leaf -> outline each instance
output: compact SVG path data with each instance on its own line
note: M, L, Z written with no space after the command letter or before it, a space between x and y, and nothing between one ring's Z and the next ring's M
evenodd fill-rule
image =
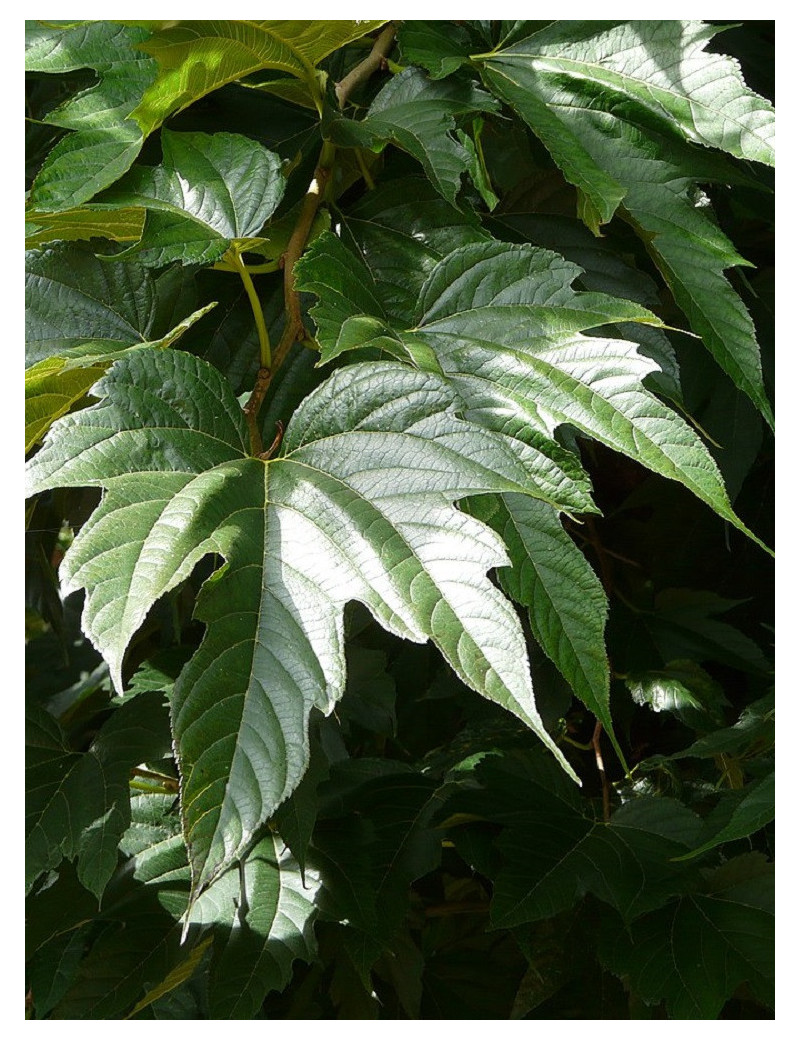
M681 132L686 139L728 151L736 157L774 164L774 113L770 103L747 89L737 62L727 56L704 51L707 44L719 31L719 27L696 21L633 21L619 22L556 22L526 39L487 58L489 66L505 72L509 65L518 74L524 69L529 70L528 80L539 81L541 94L566 80L574 92L588 94L602 89L610 91L647 110Z
M771 822L775 816L775 777L774 772L762 780L746 787L742 791L726 792L706 819L702 843L680 859L693 858L721 844L749 836Z
M46 122L76 131L58 142L47 157L31 188L31 202L41 210L64 211L80 205L122 175L136 158L144 139L139 127L127 118L155 76L156 64L135 46L149 35L145 30L96 21L63 27L39 23L26 22L26 70L59 74L89 67L98 72L99 82L74 96L46 116Z
M627 676L625 681L635 704L649 706L654 712L667 711L675 714L689 725L699 722L700 727L707 726L709 721L724 722L723 708L728 703L719 684L713 681L706 671L691 660L672 660L665 668Z
M431 81L418 69L410 68L397 75L384 86L372 103L365 118L358 121L333 116L323 127L326 137L338 145L348 147L364 147L379 151L390 142L403 149L420 162L432 184L449 203L454 205L460 186L462 174L470 168L470 153L452 136L456 117L478 112L496 111L496 101L470 81L450 80L446 82Z
M87 201L116 180L128 170L141 150L143 139L138 127L129 121L123 125L101 130L81 130L60 139L51 151L31 187L30 200L37 209L54 212L69 211Z
M575 292L570 285L581 270L547 250L496 242L467 245L453 251L433 269L421 291L415 327L396 334L409 350L422 343L454 387L472 420L522 439L529 430L549 438L563 422L625 454L663 476L678 480L725 519L754 539L734 513L716 465L698 437L682 419L642 387L642 379L656 367L653 361L640 355L635 345L626 341L583 336L581 332L609 322L632 321L658 325L658 319L639 305L599 294ZM345 262L345 250L329 235L322 235L296 268L299 288L316 292L321 301L312 309L324 360L358 344L354 338L342 345L338 335L355 327L344 316L382 312L354 259Z
M472 812L507 825L497 842L504 862L495 880L491 914L495 926L506 928L551 917L569 908L588 892L614 907L627 922L667 901L672 893L683 891L691 874L673 860L690 846L700 830L701 822L688 808L671 799L639 797L614 812L609 823L594 820L575 793L539 755L517 762L488 758L475 769L486 793L471 796ZM449 809L458 812L461 802L455 798Z
M135 207L111 212L95 206L89 205L55 214L41 212L31 209L26 211L26 249L40 248L51 241L72 241L99 237L119 242L135 242L141 237L145 215L143 210Z
M151 989L133 1008L126 1018L132 1018L140 1012L190 980L197 970L212 942L212 936L208 936L206 939L202 940L192 949L187 958L170 971L160 983Z
M655 609L652 614L644 614L643 619L665 661L680 658L692 658L700 661L713 660L752 674L769 674L771 668L762 651L755 642L731 624L718 620L715 615L724 613L738 605L736 601L725 599L710 591L690 589L664 589L655 597Z
M601 959L614 974L628 977L632 987L647 1004L665 1000L669 1016L676 1019L716 1019L726 1001L741 983L748 983L764 1003L774 1004L774 912L772 908L774 881L766 864L761 875L740 883L735 879L709 892L686 895L634 923L629 938L620 932L600 946ZM717 872L721 880L727 864Z
M407 910L409 884L437 867L441 856L441 836L431 823L435 802L435 784L431 779L397 763L380 763L386 768L382 775L358 775L371 764L364 760L333 766L330 781L319 790L322 805L326 794L331 801L316 825L310 856L319 867L323 887L319 898L321 911L327 918L345 922L368 938L365 972L380 953L381 945L390 943ZM330 797L340 783L338 799Z
M385 629L416 642L431 638L463 681L521 718L560 757L536 714L522 631L512 607L486 577L486 570L507 560L501 542L487 528L451 507L454 499L486 491L525 491L529 482L526 467L502 438L455 417L455 401L441 378L392 363L353 366L336 373L304 401L292 418L283 441L284 456L266 463L248 456L245 420L224 377L205 363L182 352L139 351L124 357L95 388L99 404L61 419L29 467L30 493L56 486L104 486L103 501L70 547L62 566L63 588L87 588L83 628L105 656L118 691L124 650L154 601L189 575L197 561L214 552L227 562L203 587L195 616L207 625L205 640L177 682L173 698L173 731L182 778L182 809L196 892L234 861L301 778L308 762L307 716L313 706L328 714L343 692L342 608L351 599L362 601ZM139 402L146 400L148 421L143 427Z
M74 867L68 862L62 862L55 878L49 879L51 883L42 885L26 898L25 962L32 963L38 954L52 943L51 949L59 947L60 942L94 919L98 911L98 900L79 881ZM49 959L45 952L45 962Z
M701 179L729 181L738 175L675 140L675 133L760 161L771 161L771 110L767 102L748 91L732 59L702 51L715 29L702 23L665 22L555 23L505 51L485 56L484 76L488 85L515 108L544 143L587 208L581 217L596 234L624 198L626 215L644 241L677 301L717 362L771 422L753 324L743 304L724 276L725 268L745 263L715 223L704 213L709 201L693 187Z
M656 310L661 306L658 287L654 279L634 265L626 256L628 244L607 230L602 238L594 237L582 223L576 219L556 215L533 213L503 213L494 218L493 229L498 237L527 242L555 251L583 269L575 284L582 289L622 297ZM679 402L683 399L680 384L681 375L674 349L663 330L654 327L632 323L622 323L617 326L622 338L638 343L642 353L654 359L661 369L647 375L645 385L662 395Z
M123 255L134 254L148 266L162 266L171 262L207 264L219 259L233 243L244 245L245 240L259 232L281 201L285 185L279 157L248 138L234 134L175 133L164 129L161 135L163 162L159 167L137 167L98 200L102 204L123 207L141 207L148 211L140 244Z
M144 760L160 758L169 748L165 714L160 696L144 695L117 709L100 731L88 752L69 751L57 722L40 709L31 706L27 734L26 771L27 795L26 833L27 837L26 886L30 887L41 873L58 865L63 857L77 860L78 878L99 899L116 866L118 842L129 821L129 801L128 784L130 769Z
M72 983L77 973L80 962L83 956L87 936L85 928L79 928L55 937L37 952L32 961L26 968L27 982L31 992L37 1019L44 1019L56 1005Z
M25 448L26 454L43 437L54 420L69 411L72 406L84 397L88 390L104 371L104 367L92 367L64 372L64 358L52 357L40 361L25 373Z
M262 69L274 69L289 73L315 87L314 68L328 54L383 25L382 21L343 21L184 21L153 34L142 47L158 61L159 70L156 79L148 89L133 114L145 134L149 134L169 116L180 111L211 91Z
M718 754L736 754L746 749L755 748L766 751L770 750L774 745L775 733L775 708L774 695L768 695L748 705L742 712L738 720L733 726L718 730L702 737L684 750L675 753L670 757L677 760L688 757L712 757Z
M290 978L294 959L312 961L315 953L313 926L319 882L315 872L308 871L302 876L298 866L278 838L269 834L248 854L243 866L245 892L241 890L240 871L235 868L223 876L193 904L189 920L189 931L196 927L212 929L214 948L209 981L209 1017L220 1019L253 1019L269 992L284 989Z
M526 63L510 64L487 64L483 74L484 80L493 92L516 110L546 147L570 184L574 185L578 194L578 215L595 235L600 235L600 227L611 220L626 194L626 187L598 164L578 136L551 109L534 88L536 74Z
M137 46L148 38L148 32L142 28L125 27L105 21L86 21L70 26L59 26L52 23L26 22L26 43L25 66L27 72L42 72L58 75L77 70L91 68L98 74L98 82L87 89L79 92L47 114L46 121L54 125L74 130L106 128L123 124L144 90L152 81L156 72L156 63Z
M163 300L172 287L164 285L140 264L109 264L98 259L87 246L65 243L26 253L26 365L33 365L46 358L71 356L72 362L97 364L118 350L135 345L169 345L209 308L203 308L188 317L178 309L179 324L174 328L164 323Z
M273 817L273 825L299 865L302 874L305 870L308 849L318 814L318 790L320 783L329 776L329 765L322 747L318 740L312 735L310 741L309 765L298 785L288 799L283 802Z
M527 608L533 634L577 695L601 722L614 743L619 755L609 705L610 675L604 640L604 630L608 604L602 585L583 555L563 528L556 511L546 503L518 495L505 495L496 505L491 516L478 512L499 534L507 547L512 563L511 568L501 568L498 573L501 586L507 594Z
M458 211L448 204L425 178L405 179L380 185L360 199L344 216L343 227L354 241L375 284L375 295L380 301L384 314L393 321L410 325L413 321L418 297L426 278L439 260L456 248L473 242L486 241L489 237L471 210Z
M457 24L452 22L404 20L398 32L398 41L404 59L407 63L424 67L435 81L448 76L469 61L470 50L477 50L479 46L478 40L468 24Z

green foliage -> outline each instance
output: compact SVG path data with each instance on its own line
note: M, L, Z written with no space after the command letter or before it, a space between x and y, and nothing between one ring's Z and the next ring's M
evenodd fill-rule
M26 214L27 692L27 1016L38 1019L529 1019L770 1017L773 1001L774 703L770 657L771 267L772 106L745 83L767 91L772 54L765 22L739 30L698 22L77 21L27 23L29 186Z

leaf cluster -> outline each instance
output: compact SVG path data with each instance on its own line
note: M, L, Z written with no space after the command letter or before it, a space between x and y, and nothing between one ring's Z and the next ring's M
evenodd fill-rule
M675 21L77 21L27 23L26 370L26 895L26 1015L36 1019L444 1019L767 1018L773 1009L774 693L771 659L772 277L770 25Z

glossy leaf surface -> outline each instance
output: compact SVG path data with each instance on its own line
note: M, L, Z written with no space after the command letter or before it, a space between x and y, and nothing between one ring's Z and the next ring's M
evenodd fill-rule
M207 264L220 258L233 242L241 243L261 230L281 200L285 184L278 156L246 137L232 134L180 134L164 130L161 135L163 162L159 167L136 167L99 201L107 205L144 208L147 213L141 241L133 252L149 266L160 267L172 261Z

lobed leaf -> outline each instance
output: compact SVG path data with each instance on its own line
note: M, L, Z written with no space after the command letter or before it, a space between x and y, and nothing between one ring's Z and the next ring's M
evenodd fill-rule
M509 65L517 74L526 69L527 83L541 83L540 91L557 92L559 86L566 83L576 93L606 89L649 111L681 132L687 139L728 151L736 157L774 164L774 114L771 104L748 89L735 59L705 50L707 44L719 31L719 27L697 21L660 20L648 21L631 20L623 22L555 22L531 36L486 58L489 66L505 73Z
M527 491L528 469L504 439L456 417L453 396L441 378L389 362L339 371L302 403L286 431L283 456L267 463L248 456L244 417L222 374L190 355L140 350L118 362L93 390L102 399L97 405L62 419L29 467L31 493L57 486L101 486L106 495L63 559L63 588L87 588L83 627L108 662L114 683L121 690L124 649L155 601L189 575L197 561L214 552L227 562L202 589L195 616L207 625L205 639L175 684L172 710L173 732L182 779L181 803L196 892L235 860L304 774L308 758L307 718L313 706L328 714L344 690L343 608L350 599L361 600L387 630L420 643L430 637L465 683L519 716L562 759L540 722L533 697L522 630L511 606L485 575L507 559L501 541L480 523L452 508L454 499L487 491Z
M769 1005L774 1003L774 883L770 867L764 864L761 874L748 880L714 886L711 892L688 894L634 923L629 937L616 933L614 942L602 942L600 949L601 958L609 969L621 976L627 976L633 988L645 1002L650 1004L665 1000L670 1017L678 1019L716 1019L727 999L731 997L739 984L746 982L763 1002ZM716 872L722 880L727 864Z
M453 135L455 117L497 110L497 101L470 81L451 80L446 82L431 81L418 69L410 68L397 75L384 86L372 103L364 119L357 121L338 117L330 118L324 128L326 136L338 145L348 147L367 147L379 152L389 142L403 149L419 161L432 184L448 202L454 205L460 188L462 174L470 169L470 155Z
M696 194L694 184L704 179L735 181L738 174L681 143L680 138L722 148L740 157L772 163L772 108L746 88L735 63L725 56L705 53L704 46L717 29L699 22L554 23L504 51L480 56L485 82L517 111L546 146L568 180L578 188L581 217L596 234L624 200L624 215L641 235L677 301L717 362L771 423L771 410L764 388L755 330L745 307L725 277L725 269L745 262L706 212L708 200Z
M130 769L145 760L160 758L169 748L165 716L161 696L144 695L117 709L100 731L88 752L69 751L57 721L40 709L29 707L26 760L27 805L26 826L27 841L26 884L28 888L45 871L58 865L63 857L77 860L78 877L82 883L99 898L116 867L118 842L130 819L128 784Z

